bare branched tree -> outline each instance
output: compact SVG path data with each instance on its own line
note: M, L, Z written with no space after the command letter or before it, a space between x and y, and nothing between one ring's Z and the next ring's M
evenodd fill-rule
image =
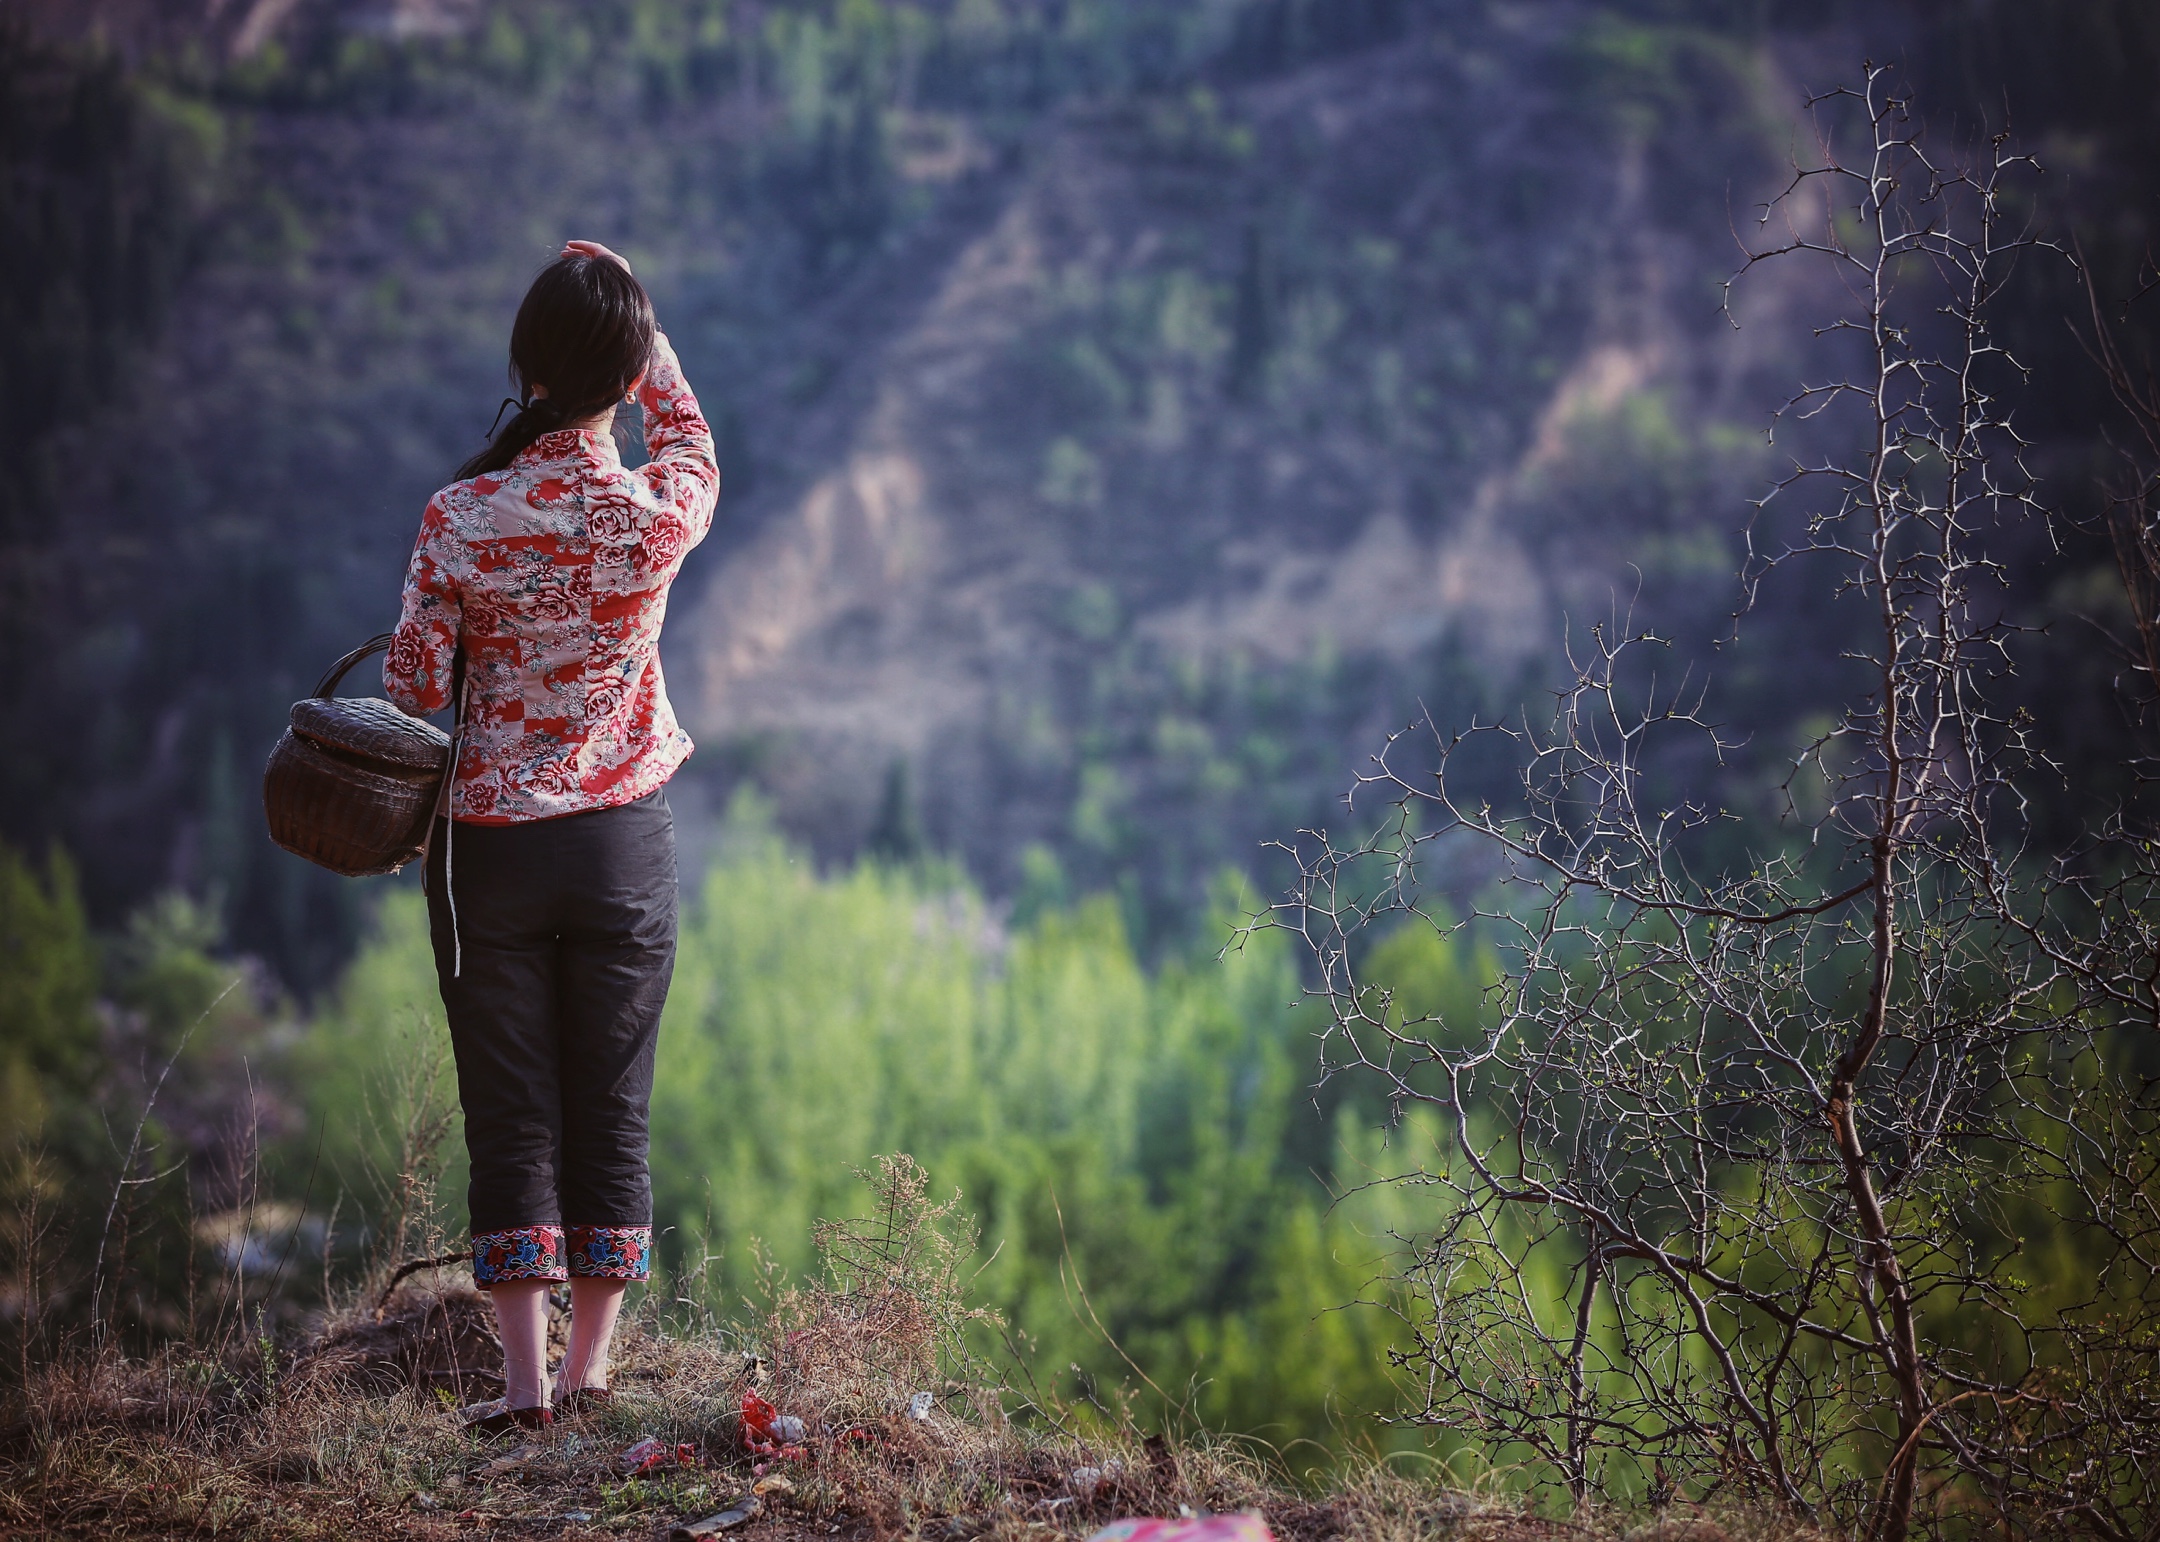
M1564 1480L1580 1499L1753 1496L1890 1541L1956 1520L2150 1539L2160 1519L2156 1161L2153 1031L2160 1023L2160 879L2150 833L2116 816L2071 851L2039 851L2027 817L2031 788L2059 778L2020 712L1998 706L2017 651L1997 548L2043 515L1999 390L2022 378L1985 319L2012 262L2045 246L2006 213L2012 182L2031 166L1998 138L1964 169L1934 158L1884 70L1869 67L1863 85L1812 101L1819 154L1766 209L1748 263L1819 260L1842 276L1851 311L1819 331L1850 365L1785 409L1849 451L1795 463L1750 519L1743 592L1829 573L1823 627L1847 626L1848 705L1790 768L1781 820L1744 820L1670 783L1722 744L1700 689L1657 684L1663 642L1626 620L1590 630L1550 723L1417 724L1390 739L1348 801L1384 813L1369 837L1342 843L1311 830L1286 843L1301 879L1253 925L1299 933L1327 1008L1321 1078L1355 1074L1434 1140L1426 1165L1398 1176L1434 1196L1431 1230L1405 1239L1413 1299L1397 1360L1422 1392L1408 1415ZM1506 965L1475 1018L1421 1016L1365 970L1374 941L1401 926L1472 929ZM1464 920L1450 920L1438 886L1465 842L1483 850L1498 876ZM1480 795L1496 749L1518 773L1505 797Z
M2105 520L2135 629L2130 668L2144 683L2139 707L2149 707L2160 686L2160 381L2149 360L2135 360L2109 318L2096 275L2088 266L2082 270L2090 308L2090 332L2081 337L2131 429L2130 437L2117 445L2125 477L2109 490ZM2148 259L2146 279L2133 301L2149 296L2160 283L2160 271Z

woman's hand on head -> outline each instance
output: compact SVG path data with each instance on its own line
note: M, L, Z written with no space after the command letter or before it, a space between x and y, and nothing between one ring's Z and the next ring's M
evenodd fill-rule
M582 256L593 260L604 259L611 260L622 267L626 273L631 271L628 262L619 254L596 242L580 240L568 240L559 256L563 258Z

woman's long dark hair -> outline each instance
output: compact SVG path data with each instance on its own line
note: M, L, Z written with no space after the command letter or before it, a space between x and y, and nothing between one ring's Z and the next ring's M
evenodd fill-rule
M510 376L518 392L518 412L483 449L458 469L458 480L499 471L539 437L568 423L594 416L622 398L648 366L657 328L649 296L637 279L613 260L575 255L560 258L539 272L518 310L510 342ZM532 386L543 386L549 394L535 400Z

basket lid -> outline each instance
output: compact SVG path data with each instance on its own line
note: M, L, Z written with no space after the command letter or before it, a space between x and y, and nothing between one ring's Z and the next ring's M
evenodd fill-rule
M450 746L449 737L431 724L409 716L384 698L306 698L294 704L289 718L294 731L324 746L413 770L440 771L445 766Z

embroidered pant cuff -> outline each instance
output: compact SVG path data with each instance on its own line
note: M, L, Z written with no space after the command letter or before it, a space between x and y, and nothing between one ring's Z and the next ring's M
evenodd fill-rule
M499 1283L522 1281L560 1282L568 1279L564 1229L557 1225L539 1225L475 1234L473 1240L473 1270L476 1283L484 1288Z
M568 1271L574 1277L643 1281L650 1275L651 1226L585 1226L568 1226Z

